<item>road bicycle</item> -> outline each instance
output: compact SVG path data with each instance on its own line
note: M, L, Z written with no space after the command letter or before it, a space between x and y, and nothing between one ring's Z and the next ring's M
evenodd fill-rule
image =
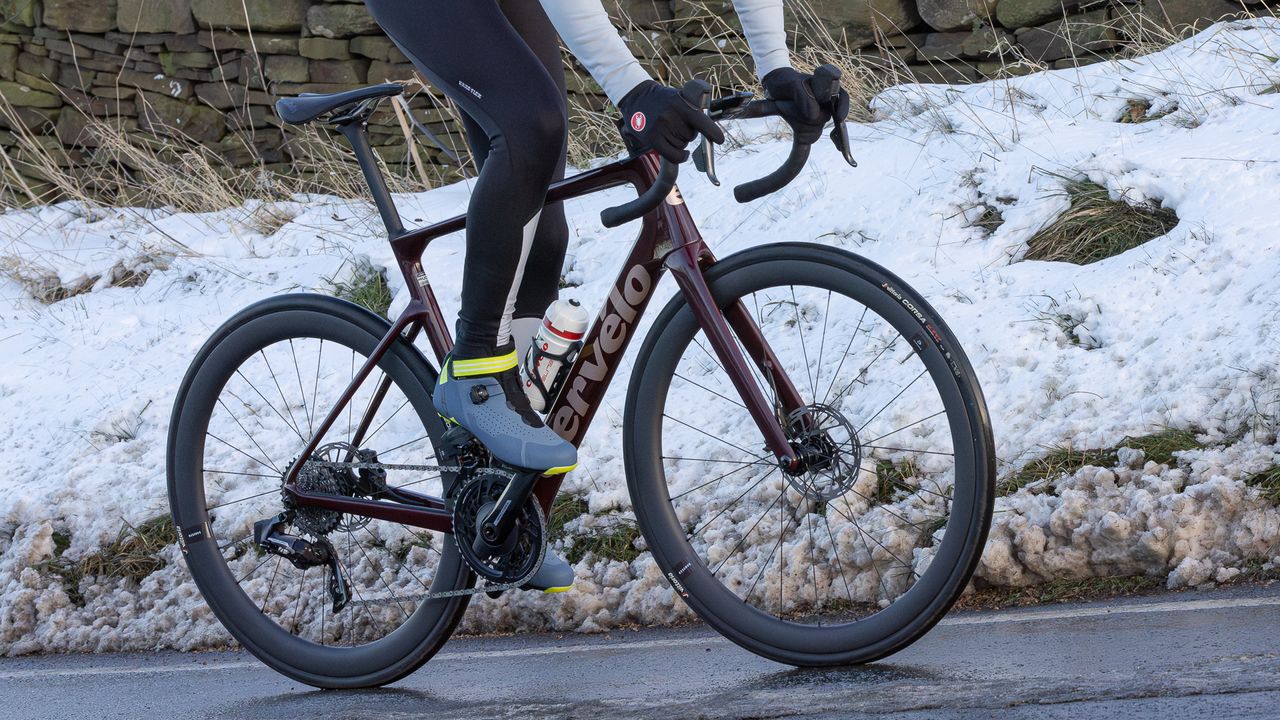
M707 624L751 652L798 667L858 663L885 657L919 639L944 615L965 587L981 554L991 518L994 476L993 439L982 393L956 338L924 298L887 270L850 252L813 243L777 241L717 259L703 241L675 184L678 167L649 152L617 160L553 184L545 200L556 203L629 183L639 197L601 213L606 226L644 219L603 307L555 382L546 422L575 446L581 444L664 273L672 274L679 290L659 313L634 361L622 426L623 465L636 523L662 581ZM380 100L402 93L401 85L385 84L340 93L281 99L276 109L285 122L327 122L349 141L366 178L410 297L394 322L344 300L318 294L288 294L254 303L223 324L198 352L175 397L167 455L169 500L186 563L209 606L235 639L270 667L300 682L331 689L377 686L400 679L429 660L450 637L474 594L516 592L542 563L561 476L537 476L500 464L462 428L446 428L430 402L440 362L453 344L421 258L429 243L465 227L465 216L405 230L367 140L366 122ZM716 120L778 115L779 105L743 93L708 102L709 86L694 80L681 92ZM783 188L804 169L811 146L794 143L785 164L767 177L737 187L734 194L744 203ZM712 147L703 141L695 163L717 185ZM839 91L839 72L827 66L815 74L833 95ZM851 163L843 123L830 136Z

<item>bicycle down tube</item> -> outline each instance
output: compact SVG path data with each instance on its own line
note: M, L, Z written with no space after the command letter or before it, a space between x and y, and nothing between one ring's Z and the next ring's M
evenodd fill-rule
M737 303L723 311L717 306L702 274L715 263L677 189L673 189L661 206L645 215L637 238L601 310L584 337L582 347L546 417L547 425L574 445L579 447L664 272L669 268L709 342L760 429L765 443L786 469L798 462L779 422L804 403L747 310ZM452 519L439 499L402 491L414 504L331 495L300 490L293 484L305 458L309 458L393 343L404 333L409 341L422 329L439 365L452 346L452 338L420 260L428 245L439 237L465 229L465 216L459 216L416 230L404 231L383 179L369 156L367 142L361 133L345 133L352 142L390 236L392 248L410 295L410 301L360 368L284 477L286 490L302 505L314 505L355 515L385 519L446 533L452 532ZM599 167L556 183L548 190L547 203L556 202L631 183L641 194L655 182L660 168L655 155L647 154ZM549 513L563 476L543 476L534 491L544 511ZM379 408L385 377L362 415L357 434L362 435ZM752 377L749 361L774 383L775 408Z

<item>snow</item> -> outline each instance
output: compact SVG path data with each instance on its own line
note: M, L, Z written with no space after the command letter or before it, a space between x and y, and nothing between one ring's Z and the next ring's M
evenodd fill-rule
M998 586L1113 574L1151 574L1175 587L1230 580L1247 562L1280 563L1280 513L1242 479L1280 462L1274 426L1280 396L1276 367L1280 339L1280 216L1274 198L1280 179L1280 94L1261 92L1280 81L1280 22L1261 19L1222 24L1156 55L967 86L899 86L875 100L878 121L850 128L858 169L851 169L826 145L816 149L806 173L784 191L745 207L686 169L681 191L717 256L782 239L820 242L857 252L892 270L927 298L961 340L987 395L1002 475L1060 445L1094 449L1166 427L1196 428L1210 448L1182 453L1174 467L1147 462L1140 451L1121 450L1116 468L1089 467L1000 499L977 580ZM81 583L82 607L40 566L55 554L54 532L71 536L67 557L78 558L115 539L123 520L135 523L166 512L165 445L172 398L192 356L221 321L253 301L285 292L319 290L357 258L393 266L375 212L368 203L305 196L272 208L289 222L267 237L254 228L258 204L203 215L62 205L0 214L0 269L21 258L24 277L54 276L66 287L97 277L93 290L48 306L36 303L10 273L0 273L0 436L9 439L0 469L0 653L210 647L229 641L191 582L176 546L164 551L165 567L140 581L100 578ZM553 597L521 592L472 602L463 631L544 629L594 631L630 624L679 622L691 618L646 552L631 564L588 557L577 565L577 590ZM1088 267L1021 260L1028 238L1066 208L1063 179L1086 177L1133 202L1149 200L1176 211L1180 222L1168 235ZM593 308L602 302L636 226L604 230L598 212L628 196L622 188L567 204L572 239L565 274L574 296ZM629 510L619 431L634 350L628 353L565 488L585 495L594 513ZM720 157L720 178L744 182L779 164L788 149L775 124L755 120L730 127L737 146ZM465 211L469 188L463 183L397 199L407 224L427 224ZM446 317L456 314L463 245L447 238L433 245L425 263ZM856 537L838 533L818 550L841 553L858 571L859 590L876 594L873 553ZM928 503L916 499L867 519L879 537L907 518L928 518ZM708 552L724 554L756 518L748 512L709 538ZM1165 117L1137 125L1115 121L1139 98ZM151 271L139 287L112 287L112 268ZM986 205L1000 210L1005 222L992 234L971 226ZM734 572L747 578L769 547L749 551ZM704 410L698 425L733 432L733 421ZM891 549L927 565L931 550L908 545ZM712 494L707 505L684 510L696 518L724 504L726 495ZM921 408L910 398L886 424ZM655 311L674 291L666 281L658 287ZM706 469L671 476L674 489ZM776 477L761 492L778 494ZM407 300L397 290L392 313Z

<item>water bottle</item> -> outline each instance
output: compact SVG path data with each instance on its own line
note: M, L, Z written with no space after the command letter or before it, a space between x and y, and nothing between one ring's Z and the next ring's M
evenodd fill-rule
M532 408L540 412L545 410L558 389L555 385L562 368L579 346L588 324L588 314L577 300L557 300L549 307L535 336L531 347L524 360L524 387Z

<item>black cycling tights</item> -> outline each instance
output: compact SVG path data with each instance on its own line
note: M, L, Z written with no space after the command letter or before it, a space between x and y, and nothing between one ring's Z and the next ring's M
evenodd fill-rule
M491 356L510 349L510 317L540 317L557 295L568 235L562 204L541 207L549 184L564 177L567 128L565 82L557 35L538 0L365 0L374 18L424 76L463 110L468 141L480 171L469 203L462 294L454 356L467 358ZM536 232L526 232L526 226L536 218Z

